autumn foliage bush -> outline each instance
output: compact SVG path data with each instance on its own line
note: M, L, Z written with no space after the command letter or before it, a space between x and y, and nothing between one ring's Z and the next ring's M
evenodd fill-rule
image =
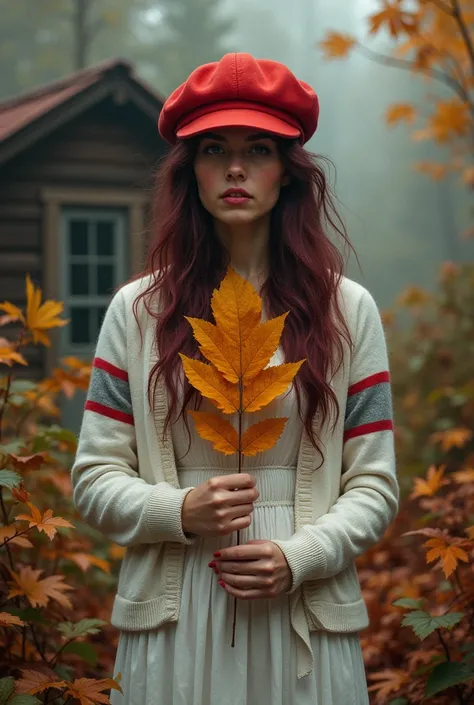
M25 312L7 302L0 304L0 325L10 329L8 338L0 337L0 705L33 705L37 703L56 703L79 702L83 705L110 702L106 691L120 688L118 681L111 678L116 644L116 631L109 626L108 619L116 578L116 563L123 553L121 548L107 543L77 518L71 498L70 466L76 449L76 436L55 423L60 413L57 404L60 393L70 396L78 389L87 389L91 369L78 360L69 357L47 379L37 382L18 378L14 370L26 365L24 350L31 344L50 345L48 330L67 324L59 317L64 307L58 301L41 302L41 293L27 276L27 304ZM12 324L18 334L11 334Z

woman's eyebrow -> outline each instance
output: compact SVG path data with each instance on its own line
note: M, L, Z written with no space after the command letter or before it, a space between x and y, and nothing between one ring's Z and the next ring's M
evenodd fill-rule
M264 132L260 132L252 135L247 136L244 141L252 141L264 139L272 140L274 138L268 133Z
M214 140L222 142L227 142L226 138L221 135L217 133L209 132L207 132L201 135L201 139L214 139Z

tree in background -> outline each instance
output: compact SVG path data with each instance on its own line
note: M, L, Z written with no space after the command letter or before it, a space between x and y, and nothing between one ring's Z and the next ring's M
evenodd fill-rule
M161 11L161 17L157 27L148 38L149 45L153 47L153 53L148 53L148 60L158 72L158 83L160 91L167 95L185 80L191 71L201 64L218 60L231 48L225 42L233 27L233 22L221 13L222 0L157 0L156 7Z
M337 32L330 32L321 45L327 59L346 58L353 49L383 65L405 69L425 78L440 88L434 94L430 92L422 106L416 106L411 103L400 103L391 105L386 114L386 122L391 126L404 122L418 127L412 134L414 141L433 140L447 155L445 162L427 161L415 164L416 169L428 174L435 179L440 179L451 173L460 174L461 181L471 189L474 185L474 0L379 0L380 8L368 17L369 33L373 36L387 31L396 44L393 56L386 56L362 44L353 36Z

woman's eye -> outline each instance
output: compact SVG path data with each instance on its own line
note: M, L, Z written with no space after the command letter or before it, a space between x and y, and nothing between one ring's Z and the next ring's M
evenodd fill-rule
M259 155L264 155L270 153L270 149L264 145L254 145L251 149L252 152Z
M209 145L205 147L204 147L203 151L207 154L221 154L223 151L221 146L217 145Z

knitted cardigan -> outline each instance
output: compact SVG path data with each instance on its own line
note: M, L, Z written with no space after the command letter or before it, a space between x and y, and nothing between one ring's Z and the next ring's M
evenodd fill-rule
M170 431L162 439L168 399L165 385L159 382L153 412L146 396L149 374L157 359L153 319L140 303L137 323L131 308L141 287L148 285L148 277L129 283L116 293L108 308L100 332L72 476L74 504L85 521L125 549L110 623L122 630L136 631L149 630L179 618L185 547L199 539L182 532L181 511L185 496L192 488L180 488ZM339 417L334 427L331 418L323 425L317 414L313 424L324 450L323 464L304 430L301 438L296 473L294 534L287 540L274 540L284 553L292 573L292 584L289 592L291 623L297 637L298 678L310 673L314 664L309 631L355 632L368 625L367 611L360 589L354 559L380 539L397 513L399 493L395 467L391 397L386 346L379 312L371 295L358 284L344 277L339 286L340 303L354 344L350 347L344 343L344 361L331 383L339 402Z

